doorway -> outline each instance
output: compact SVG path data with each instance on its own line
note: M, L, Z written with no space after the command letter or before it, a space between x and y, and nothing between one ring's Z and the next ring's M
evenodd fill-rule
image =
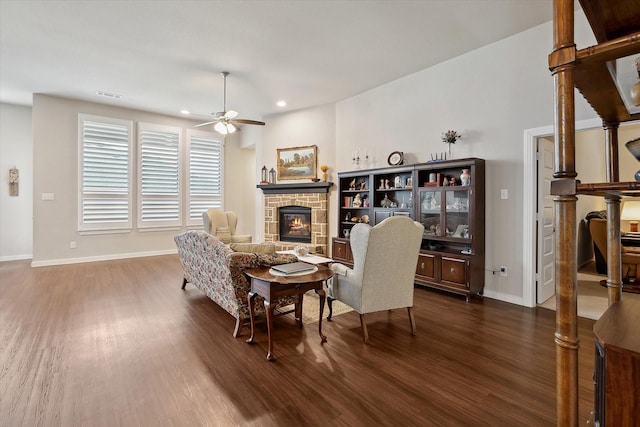
M523 306L535 307L538 299L537 280L539 276L538 267L544 264L538 261L538 249L542 243L538 240L537 217L539 174L537 168L537 147L540 139L553 140L554 128L550 126L526 130L524 134L525 151L524 155L523 224ZM606 161L604 157L605 146L602 144L604 132L601 119L591 119L576 122L576 148L577 146L576 169L579 174L578 178L584 182L597 182L605 180ZM633 175L638 168L637 160L624 147L625 142L640 134L640 121L622 124L618 130L620 178L623 181L633 181ZM578 224L578 242L577 251L579 264L588 260L593 252L591 242L586 238L580 241L580 237L585 237L586 222L581 220ZM597 197L579 197L577 212L578 218L583 219L588 212L605 209L604 200ZM624 231L628 225L624 220L622 226Z
M551 297L555 292L555 277L549 282L549 274L552 274L554 254L548 254L555 244L552 239L553 233L553 216L551 216L551 230L548 226L544 232L539 232L538 219L547 214L553 215L553 211L540 214L538 209L539 203L544 207L545 203L541 203L538 189L545 189L544 179L540 185L541 180L538 168L538 146L545 146L544 139L552 140L554 136L554 126L547 126L525 130L524 135L524 152L523 209L524 214L523 223L523 305L529 307L536 307L538 299L538 281L544 276L540 271L546 269L546 277L545 294L541 294L540 298ZM599 118L576 122L576 131L602 128L602 122ZM539 252L547 252L545 260L539 259ZM554 244L549 248L550 243Z

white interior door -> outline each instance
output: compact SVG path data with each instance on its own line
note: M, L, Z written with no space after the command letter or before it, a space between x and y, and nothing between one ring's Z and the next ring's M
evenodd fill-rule
M538 137L537 164L537 195L537 271L536 275L537 289L537 303L540 304L555 295L554 254L555 241L554 216L554 206L553 199L550 193L550 186L554 170L554 143L545 139Z

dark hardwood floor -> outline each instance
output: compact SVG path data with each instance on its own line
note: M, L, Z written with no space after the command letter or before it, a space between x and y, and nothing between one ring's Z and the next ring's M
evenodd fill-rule
M461 297L416 288L414 313L419 334L412 338L405 309L368 315L370 345L363 345L358 315L352 311L323 324L328 343L321 345L315 324L299 329L288 316L275 318L275 363L265 359L267 345L266 326L261 322L254 345L245 344L248 330L238 339L232 338L234 319L191 285L181 291L182 272L176 255L35 268L26 261L0 262L0 426L329 426L432 426L550 426L556 423L554 311L526 308L486 298L468 303ZM593 320L579 319L581 346L579 354L580 420L590 422L593 403L592 373L594 365Z

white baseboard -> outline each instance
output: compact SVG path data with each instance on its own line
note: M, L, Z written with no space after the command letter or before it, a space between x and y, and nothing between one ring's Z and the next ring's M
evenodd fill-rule
M118 254L99 256L76 258L59 259L55 260L32 261L31 266L36 267L59 265L82 263L103 261L112 260L144 257L164 255L173 254L177 254L177 249L171 249L171 250L130 253Z
M496 292L489 290L485 287L483 292L483 296L489 298L499 300L505 302L514 304L522 306L525 306L523 298L512 295L499 292Z
M18 255L4 256L0 257L0 262L10 261L23 260L32 259L32 254L24 254L22 255Z

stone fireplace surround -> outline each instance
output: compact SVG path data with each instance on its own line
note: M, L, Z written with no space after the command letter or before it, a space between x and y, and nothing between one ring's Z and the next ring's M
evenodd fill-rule
M328 200L329 190L333 183L329 182L307 182L303 183L283 184L269 184L257 185L264 192L264 212L265 230L264 241L275 242L277 250L289 250L300 245L307 246L311 253L324 255L328 254L329 231L328 216ZM311 243L285 242L278 240L279 226L278 208L292 205L303 206L311 208L311 216L312 228Z

